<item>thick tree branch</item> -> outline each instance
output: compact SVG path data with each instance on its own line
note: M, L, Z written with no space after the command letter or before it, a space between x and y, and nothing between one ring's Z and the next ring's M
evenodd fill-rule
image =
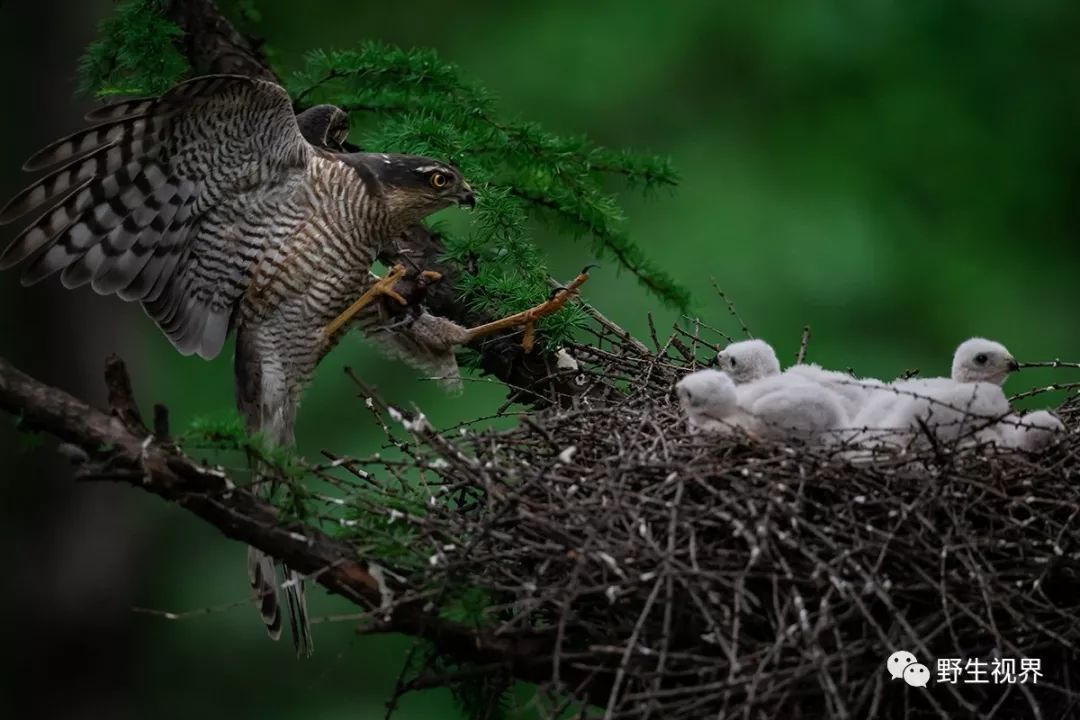
M276 507L233 483L226 472L199 463L151 434L139 414L123 362L114 357L107 362L106 376L112 412L101 411L56 388L41 383L0 358L0 408L20 418L20 427L47 433L81 450L84 466L79 475L85 479L104 479L127 483L168 500L219 529L225 536L255 547L306 575L329 591L346 598L367 611L381 607L380 584L352 545L330 536L314 526L285 520ZM554 639L548 635L501 637L488 631L441 619L418 603L397 604L379 631L397 632L428 639L444 654L459 661L502 666L522 681L541 682L548 680Z

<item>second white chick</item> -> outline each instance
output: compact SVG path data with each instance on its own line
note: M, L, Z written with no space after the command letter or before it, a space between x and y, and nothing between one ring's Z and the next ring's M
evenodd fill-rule
M778 358L773 348L767 342L757 339L729 343L717 356L717 364L720 370L726 373L735 384L743 384L781 373L781 368Z
M720 369L727 373L738 386L780 375L793 376L809 382L821 385L838 396L848 417L854 417L872 397L875 390L885 384L875 379L859 379L845 373L825 369L816 364L797 364L782 372L775 350L765 341L755 339L728 344L716 357Z

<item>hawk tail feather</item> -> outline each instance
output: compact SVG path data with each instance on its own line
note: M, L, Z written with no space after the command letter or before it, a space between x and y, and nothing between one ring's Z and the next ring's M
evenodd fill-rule
M273 560L258 549L248 546L248 575L254 601L270 638L276 641L280 639L282 627L282 616L277 594L276 571Z
M283 565L283 573L286 579L284 587L288 608L291 633L297 657L311 657L314 648L306 599L303 576L295 571L291 570L287 565Z

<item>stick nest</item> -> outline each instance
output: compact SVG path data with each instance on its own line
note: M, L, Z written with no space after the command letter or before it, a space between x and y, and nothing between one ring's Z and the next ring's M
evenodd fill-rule
M1080 404L1074 396L1058 409L1070 432L1038 458L995 448L927 445L922 450L854 462L835 446L757 443L740 437L703 439L688 435L672 391L675 381L713 356L716 346L685 330L649 348L600 318L595 343L567 348L579 367L551 370L580 389L574 396L552 397L548 410L521 415L513 430L432 429L416 414L382 414L403 460L369 459L374 474L399 478L367 491L366 505L406 533L409 548L392 571L409 589L388 603L426 601L435 613L479 597L481 608L468 619L502 638L539 643L529 666L551 697L579 701L582 715L621 718L774 718L1065 717L1080 712ZM1042 674L1035 683L995 683L988 671L995 658L1038 658ZM908 650L931 670L928 687L911 687L886 672L886 658L896 650ZM981 660L988 684L938 682L937 659Z

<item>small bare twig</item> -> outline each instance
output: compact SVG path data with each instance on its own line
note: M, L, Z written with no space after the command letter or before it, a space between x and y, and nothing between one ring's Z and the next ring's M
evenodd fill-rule
M795 364L802 364L806 361L808 345L811 338L811 326L805 325L803 331L798 351L796 355Z

